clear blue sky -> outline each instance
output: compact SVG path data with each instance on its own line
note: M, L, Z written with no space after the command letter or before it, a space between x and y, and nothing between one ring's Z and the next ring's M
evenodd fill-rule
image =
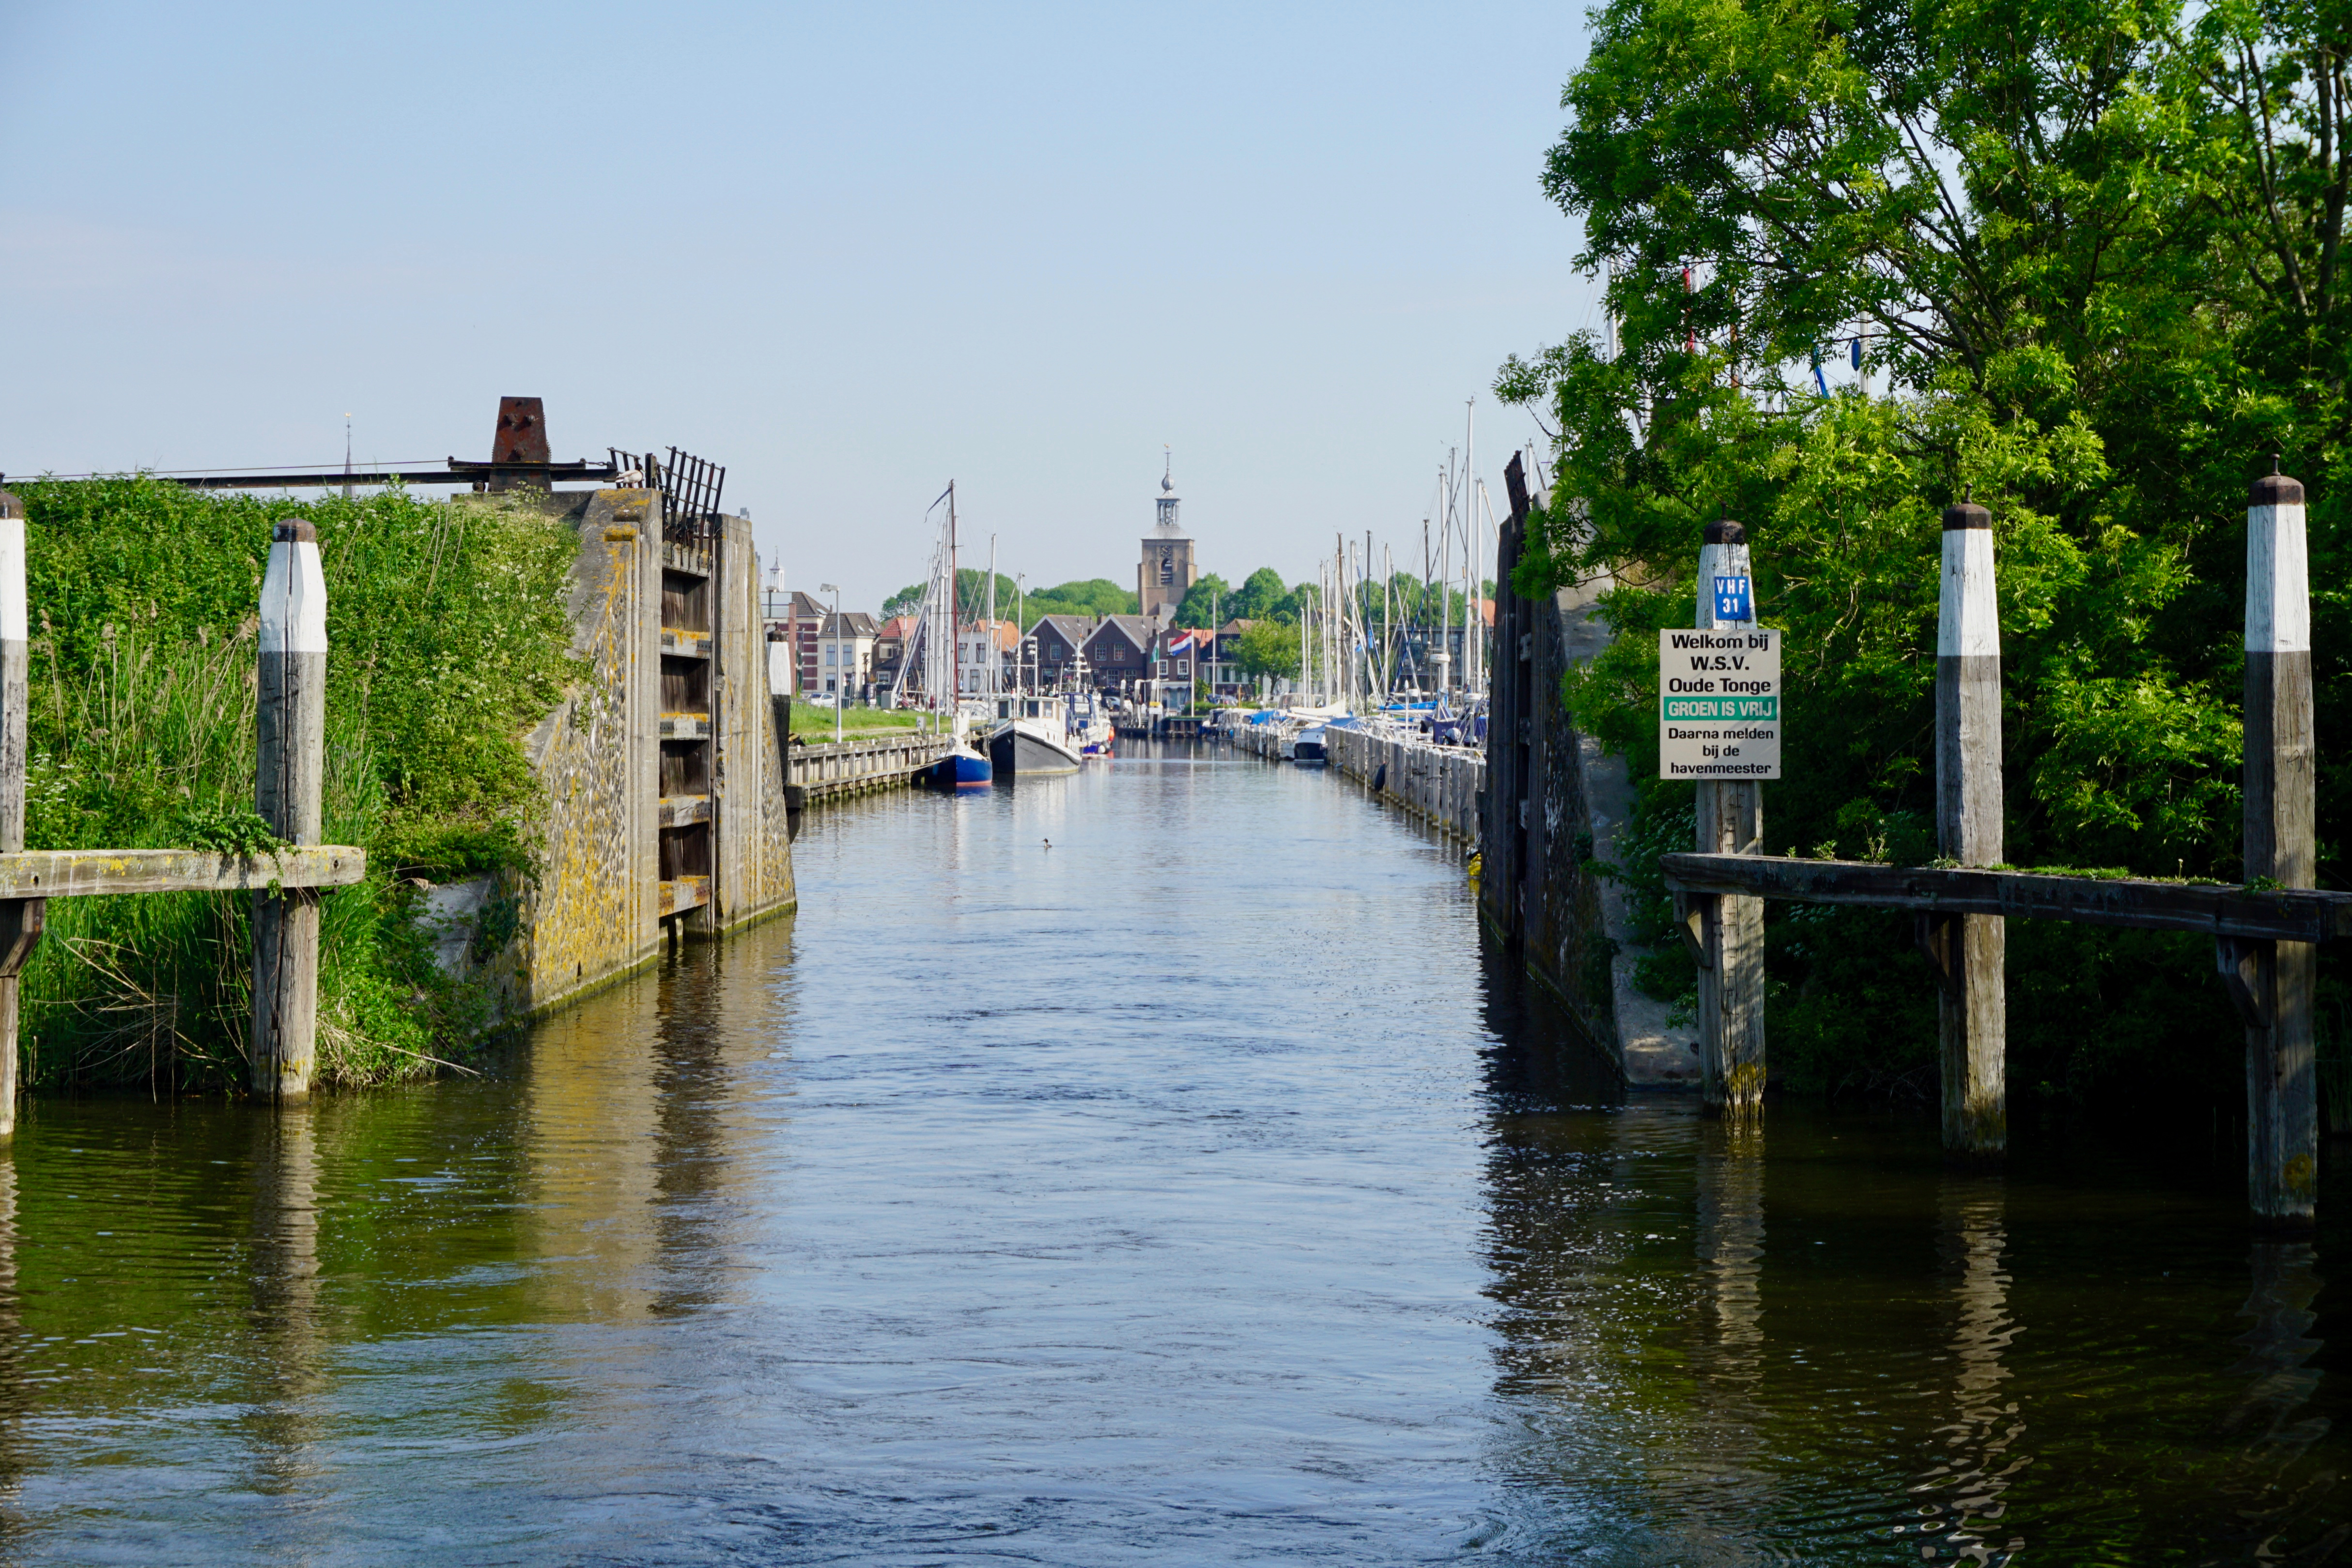
M1570 267L1579 235L1537 187L1562 83L1583 52L1580 7L1305 5L161 5L0 0L0 470L17 473L339 460L347 410L362 462L485 455L499 394L543 395L558 457L677 444L729 465L728 507L747 506L795 587L834 581L867 607L924 570L924 507L954 476L971 536L1034 584L1102 574L1129 583L1167 443L1203 566L1234 578L1264 563L1301 579L1339 529L1417 543L1433 475L1478 394L1481 469L1498 496L1500 463L1533 427L1485 394L1501 359L1597 323L1596 287Z

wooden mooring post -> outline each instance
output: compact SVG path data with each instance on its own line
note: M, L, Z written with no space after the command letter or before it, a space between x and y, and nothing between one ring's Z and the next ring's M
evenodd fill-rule
M2288 889L2315 886L2315 769L2305 491L2299 481L2273 473L2253 482L2247 517L2243 741L2243 871L2250 886L2266 881ZM2305 941L2218 938L2217 964L2246 1027L2249 1198L2257 1222L2293 1227L2311 1224L2315 1217L2318 1134L2315 1050L2315 946Z
M251 894L256 900L254 1081L256 1091L281 1103L308 1095L316 1039L319 889L361 883L366 873L363 850L321 843L326 594L312 526L304 520L278 523L260 605L257 808L291 848L258 854L174 849L26 851L28 623L26 519L20 498L0 490L0 1138L14 1134L19 1073L18 977L39 939L47 903L51 897L197 891Z
M2001 871L2000 667L1990 514L1966 502L1946 513L1937 686L1937 822L1942 851L1959 865L1917 867L1759 856L1724 831L1727 812L1701 784L1701 852L1662 856L1662 873L1700 957L1701 1015L1712 1087L1716 1054L1747 1044L1724 1038L1731 1018L1721 998L1745 993L1744 952L1724 939L1721 910L1765 897L1911 911L1944 987L1940 1020L1947 1146L1969 1156L1997 1156L2005 1145L2003 920L2019 916L2211 936L2221 977L2246 1028L2249 1208L2258 1225L2298 1230L2315 1223L2318 1146L2314 999L2319 944L2352 940L2352 894L2315 889L2315 755L2304 486L2276 473L2254 482L2248 508L2245 652L2243 886ZM1761 1062L1760 944L1752 966L1759 988L1753 1049Z
M1693 911L1697 964L1703 1111L1743 1123L1760 1117L1766 1074L1763 903L1759 897L1733 894L1705 901ZM1756 626L1749 550L1742 524L1727 519L1706 524L1696 583L1696 628L1702 631L1753 630ZM1760 781L1706 779L1696 783L1696 838L1699 852L1743 855L1759 854L1763 831ZM1738 614L1718 614L1717 579L1737 580L1742 586Z
M326 593L314 527L296 518L277 524L263 587L259 616L257 810L280 838L299 848L321 841L326 655ZM320 916L317 890L289 888L257 894L254 911L254 1011L251 1033L253 1088L256 1094L286 1102L308 1097L315 1059Z
M29 634L25 508L19 497L0 490L0 854L22 852L25 843L27 754ZM19 976L40 930L46 899L0 900L0 1137L13 1136L18 1086Z
M1990 866L2003 861L2001 676L1991 517L1987 508L1965 501L1944 511L1936 696L1937 829L1940 853L1962 866ZM1966 1158L1995 1158L2005 1153L2005 921L2000 915L1917 911L1919 942L1938 978L1942 1131L1946 1150Z

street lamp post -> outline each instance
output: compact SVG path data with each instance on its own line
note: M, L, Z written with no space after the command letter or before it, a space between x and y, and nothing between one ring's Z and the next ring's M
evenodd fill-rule
M834 595L833 610L835 665L834 703L835 714L836 745L843 740L843 704L845 681L841 658L841 615L839 606L839 587L832 584L820 584L820 590Z

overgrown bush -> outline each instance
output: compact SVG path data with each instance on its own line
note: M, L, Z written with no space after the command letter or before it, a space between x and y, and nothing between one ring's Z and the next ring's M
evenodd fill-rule
M33 632L27 841L30 848L164 847L209 843L254 806L257 601L275 521L299 515L316 525L330 595L326 834L370 852L369 881L323 897L320 1081L358 1084L416 1075L467 1051L487 1014L484 996L441 975L414 919L415 879L530 871L539 794L521 742L576 675L565 599L573 534L534 508L474 497L441 504L394 493L348 501L214 496L137 477L16 485L26 504ZM146 1082L160 1090L242 1082L250 1012L250 902L239 896L179 894L55 900L24 989L27 1082Z

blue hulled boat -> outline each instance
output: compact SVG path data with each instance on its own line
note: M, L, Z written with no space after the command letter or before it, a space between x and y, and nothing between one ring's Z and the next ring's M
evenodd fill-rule
M989 758L972 747L969 740L958 739L947 754L932 766L931 778L936 787L945 789L988 785L992 781L992 770Z

